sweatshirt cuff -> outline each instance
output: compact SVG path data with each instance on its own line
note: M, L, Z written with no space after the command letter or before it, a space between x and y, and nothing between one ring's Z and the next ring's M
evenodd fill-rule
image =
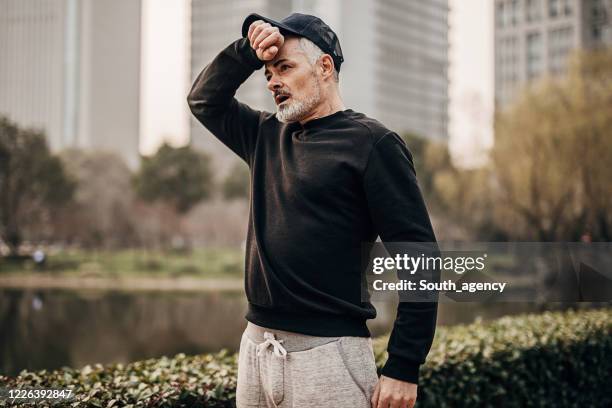
M420 364L402 357L390 354L384 366L381 371L381 374L387 377L416 384L418 385Z
M237 41L237 48L240 55L244 58L244 62L254 70L257 70L263 67L264 63L257 56L255 50L251 47L250 42L248 38L242 38Z

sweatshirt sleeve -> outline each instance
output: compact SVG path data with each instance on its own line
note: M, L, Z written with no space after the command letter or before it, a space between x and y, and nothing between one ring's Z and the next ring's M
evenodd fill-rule
M412 156L404 142L397 134L390 132L378 140L372 148L364 174L364 187L372 222L383 243L392 242L436 242L432 226L416 177ZM419 368L425 361L434 337L437 315L437 302L399 302L397 314L387 347L388 359L382 370L382 375L400 380L418 384Z
M197 77L187 98L188 104L193 115L218 139L248 163L253 152L258 132L258 127L266 112L257 111L238 101L234 96L239 87L254 71L260 69L264 63L258 59L247 38L242 38L232 43L217 55L203 70Z

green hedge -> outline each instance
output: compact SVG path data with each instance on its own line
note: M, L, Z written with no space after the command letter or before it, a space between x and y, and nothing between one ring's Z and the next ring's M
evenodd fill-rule
M427 362L422 368L418 407L476 407L481 406L522 407L535 406L576 407L612 406L612 308L598 310L559 312L503 318L490 323L478 323L439 329ZM72 387L80 400L73 402L71 406L123 407L127 406L158 407L234 407L236 380L236 354L221 353L192 356L177 355L173 358L151 359L124 365L119 364L87 366L79 370L66 368L54 371L23 372L15 378L0 377L0 386ZM384 363L387 337L375 339L375 352L379 369Z
M548 312L542 314L505 317L487 324L478 323L438 329L428 360L421 370L421 384L419 388L418 407L612 407L612 308L588 311ZM385 358L384 346L387 339L377 339L375 348L380 369Z

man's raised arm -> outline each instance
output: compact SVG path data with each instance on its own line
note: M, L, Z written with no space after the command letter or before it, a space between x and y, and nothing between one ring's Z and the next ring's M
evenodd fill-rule
M250 158L254 148L260 122L265 112L255 110L237 100L234 96L240 85L256 70L260 69L264 65L251 46L248 38L241 38L228 46L209 63L197 77L187 98L190 109L194 116L216 137L250 165Z
M276 27L257 19L250 25L247 38L242 38L229 45L208 64L196 79L188 96L188 103L194 116L221 141L250 165L250 159L255 146L259 126L267 112L256 111L235 99L234 95L239 86L256 70L260 69L266 61L273 59L284 42L284 38Z

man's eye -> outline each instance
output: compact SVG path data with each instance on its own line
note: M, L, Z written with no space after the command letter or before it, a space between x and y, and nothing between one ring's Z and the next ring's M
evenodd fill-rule
M282 65L281 67L281 71L284 71L290 67L287 65Z

